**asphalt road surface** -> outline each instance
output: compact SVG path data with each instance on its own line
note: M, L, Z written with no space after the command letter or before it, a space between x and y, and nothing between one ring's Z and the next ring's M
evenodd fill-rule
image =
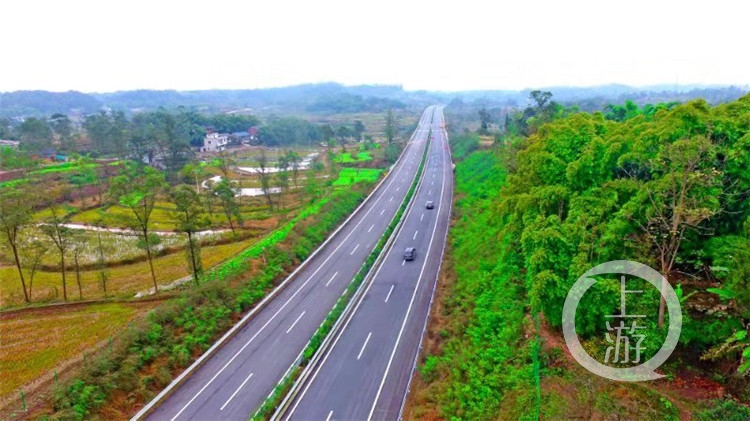
M311 259L284 290L223 345L202 365L146 416L151 420L247 420L257 409L297 359L313 335L356 274L397 212L416 174L425 147L431 121L438 108L429 106L425 111L402 156L373 195L316 256ZM422 262L423 254L417 261L410 263L410 269ZM439 180L435 183L434 194L440 192ZM435 210L428 219L442 211ZM429 171L424 176L433 177Z
M366 292L321 361L315 368L285 415L285 419L300 420L395 420L399 418L425 327L441 261L448 227L453 189L452 165L447 137L443 127L442 109L437 108L433 122L433 138L424 177L417 193L414 205L408 214L388 256L383 260ZM406 247L415 247L418 253L413 261L403 260L403 252ZM425 209L426 201L434 201L434 209Z

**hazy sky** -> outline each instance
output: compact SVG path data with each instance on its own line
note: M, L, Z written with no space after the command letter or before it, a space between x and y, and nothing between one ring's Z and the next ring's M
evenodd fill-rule
M107 91L144 88L160 89L258 88L313 82L401 84L407 89L452 90L479 89L517 89L557 85L589 86L610 83L621 83L640 86L659 83L750 84L750 59L747 28L750 9L746 1L605 1L473 0L433 1L386 0L358 1L313 0L303 1L263 0L258 1L74 0L2 0L0 31L0 92L24 89Z

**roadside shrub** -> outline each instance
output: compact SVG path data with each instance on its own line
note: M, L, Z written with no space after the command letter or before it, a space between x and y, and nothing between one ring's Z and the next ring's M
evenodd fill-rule
M745 421L750 419L750 408L740 404L733 400L717 400L712 402L711 406L704 410L698 411L693 414L693 419L697 421L713 421L717 420L728 421Z

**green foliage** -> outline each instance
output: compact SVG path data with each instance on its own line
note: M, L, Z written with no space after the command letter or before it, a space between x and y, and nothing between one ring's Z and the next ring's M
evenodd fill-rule
M728 421L742 421L750 419L750 408L730 399L713 401L710 407L706 409L698 411L693 414L693 419L697 421L713 421L717 420Z
M451 320L440 355L429 355L419 370L424 380L430 383L428 394L435 397L445 419L494 419L506 393L519 389L524 397L521 412L534 413L534 369L532 344L523 339L525 297L519 260L509 245L510 231L495 214L498 203L497 193L505 179L505 171L491 151L473 153L457 164L455 189L458 199L453 210L458 219L450 233L450 255L448 264L455 272L456 282L447 298L444 316Z
M401 146L395 143L389 143L386 147L384 153L384 157L386 161L391 164L395 163L398 159L400 155L402 150Z
M455 160L461 160L469 156L473 152L479 148L480 140L479 135L471 133L464 133L451 136L450 141L451 152Z
M750 205L737 199L736 185L746 183L748 175L736 170L722 158L730 154L741 160L747 159L748 152L742 140L750 128L742 113L750 109L750 96L712 109L700 101L655 111L649 120L638 115L620 122L605 120L601 114L574 114L539 127L538 132L517 146L516 165L501 193L500 209L507 217L517 237L526 272L526 281L532 305L538 304L553 326L560 326L562 304L572 283L587 269L604 261L628 259L650 264L671 277L674 270L690 273L716 261L716 266L730 267L737 276L735 282L719 273L728 286L737 281L736 291L746 290L746 262L740 240L709 246L710 237L706 233L737 232L737 224L728 220L746 220L750 214ZM602 328L602 316L615 312L619 297L611 295L616 285L597 284L585 306L579 306L579 333L592 335ZM632 306L654 314L658 304L653 293L632 299ZM709 126L722 126L722 134L708 132ZM704 252L712 249L721 250L721 256Z

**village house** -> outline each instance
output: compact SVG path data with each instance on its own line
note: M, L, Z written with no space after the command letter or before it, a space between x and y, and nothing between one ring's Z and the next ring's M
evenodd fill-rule
M214 133L209 133L204 137L203 145L200 149L201 152L215 152L222 151L226 150L227 144L229 143L229 139L227 134Z

